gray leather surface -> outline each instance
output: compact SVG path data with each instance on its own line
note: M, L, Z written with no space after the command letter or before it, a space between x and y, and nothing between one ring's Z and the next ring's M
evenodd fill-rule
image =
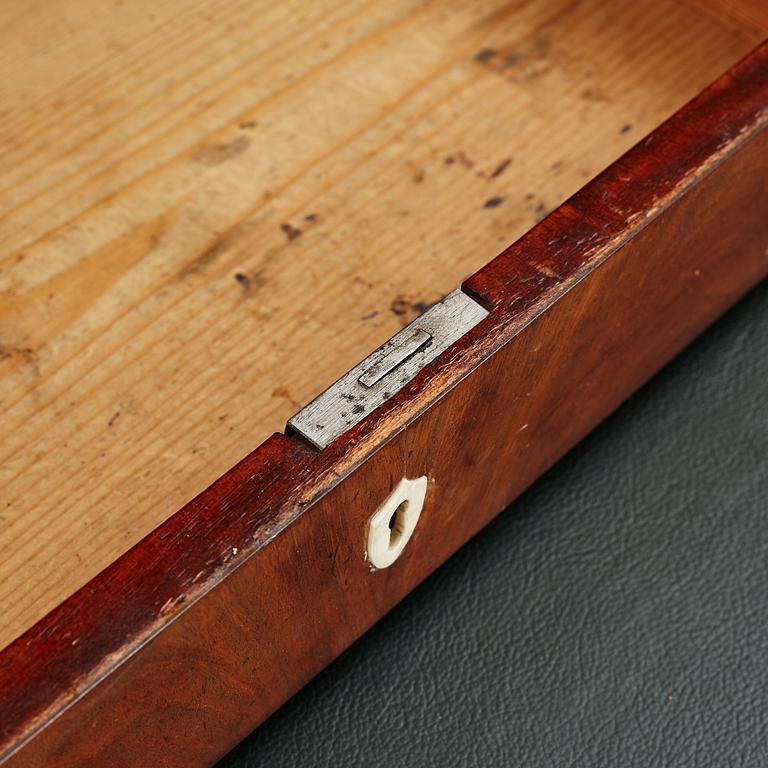
M575 766L768 765L768 446L768 285L762 285L626 404L385 619L220 763L220 768L255 766Z

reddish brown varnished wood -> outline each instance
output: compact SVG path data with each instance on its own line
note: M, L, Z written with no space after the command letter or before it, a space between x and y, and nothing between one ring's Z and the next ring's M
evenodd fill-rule
M208 765L252 729L467 540L626 397L768 271L768 48L765 44L466 283L466 288L493 308L489 316L378 411L322 453L296 440L278 434L0 654L1 753L13 766ZM425 474L431 478L423 515L403 557L389 569L372 573L364 559L366 520L400 477Z

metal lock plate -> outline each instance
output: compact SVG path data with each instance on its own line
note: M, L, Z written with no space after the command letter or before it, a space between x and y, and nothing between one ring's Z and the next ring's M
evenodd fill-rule
M426 311L291 418L288 423L289 428L300 434L321 450L390 398L417 375L421 369L488 315L488 311L461 290L455 290Z

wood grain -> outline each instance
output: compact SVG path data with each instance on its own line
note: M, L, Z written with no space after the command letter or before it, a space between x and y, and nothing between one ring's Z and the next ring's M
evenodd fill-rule
M762 0L686 0L695 4L704 12L709 14L719 22L731 26L742 34L748 30L752 30L758 37L765 36L768 25L768 5Z
M173 0L34 2L0 4L0 648L26 629L258 445L296 410L420 311L490 259L747 51L758 33L676 0L478 2L200 2Z
M493 308L488 316L383 406L321 453L295 438L275 436L0 654L0 711L6 713L0 743L12 766L208 765L324 666L768 271L768 48L765 44L469 280L465 288ZM364 557L366 524L373 510L402 476L431 478L424 511L406 553L389 569L372 572Z

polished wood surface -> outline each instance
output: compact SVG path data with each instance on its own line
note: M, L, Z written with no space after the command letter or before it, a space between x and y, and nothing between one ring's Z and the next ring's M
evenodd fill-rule
M701 11L708 13L719 22L732 26L742 34L747 30L751 29L757 36L765 36L768 25L768 4L763 0L693 0Z
M692 3L669 0L478 2L253 2L40 0L0 5L0 648L16 637L247 454L302 405L428 305L475 271L744 54L757 41L760 30Z
M768 271L768 46L762 47L465 283L467 289L491 308L490 315L377 411L321 453L296 438L275 435L219 481L0 654L0 710L6 714L1 742L12 766L208 765L339 653ZM364 556L366 525L373 511L401 477L430 477L424 513L403 556L387 570L372 571Z

